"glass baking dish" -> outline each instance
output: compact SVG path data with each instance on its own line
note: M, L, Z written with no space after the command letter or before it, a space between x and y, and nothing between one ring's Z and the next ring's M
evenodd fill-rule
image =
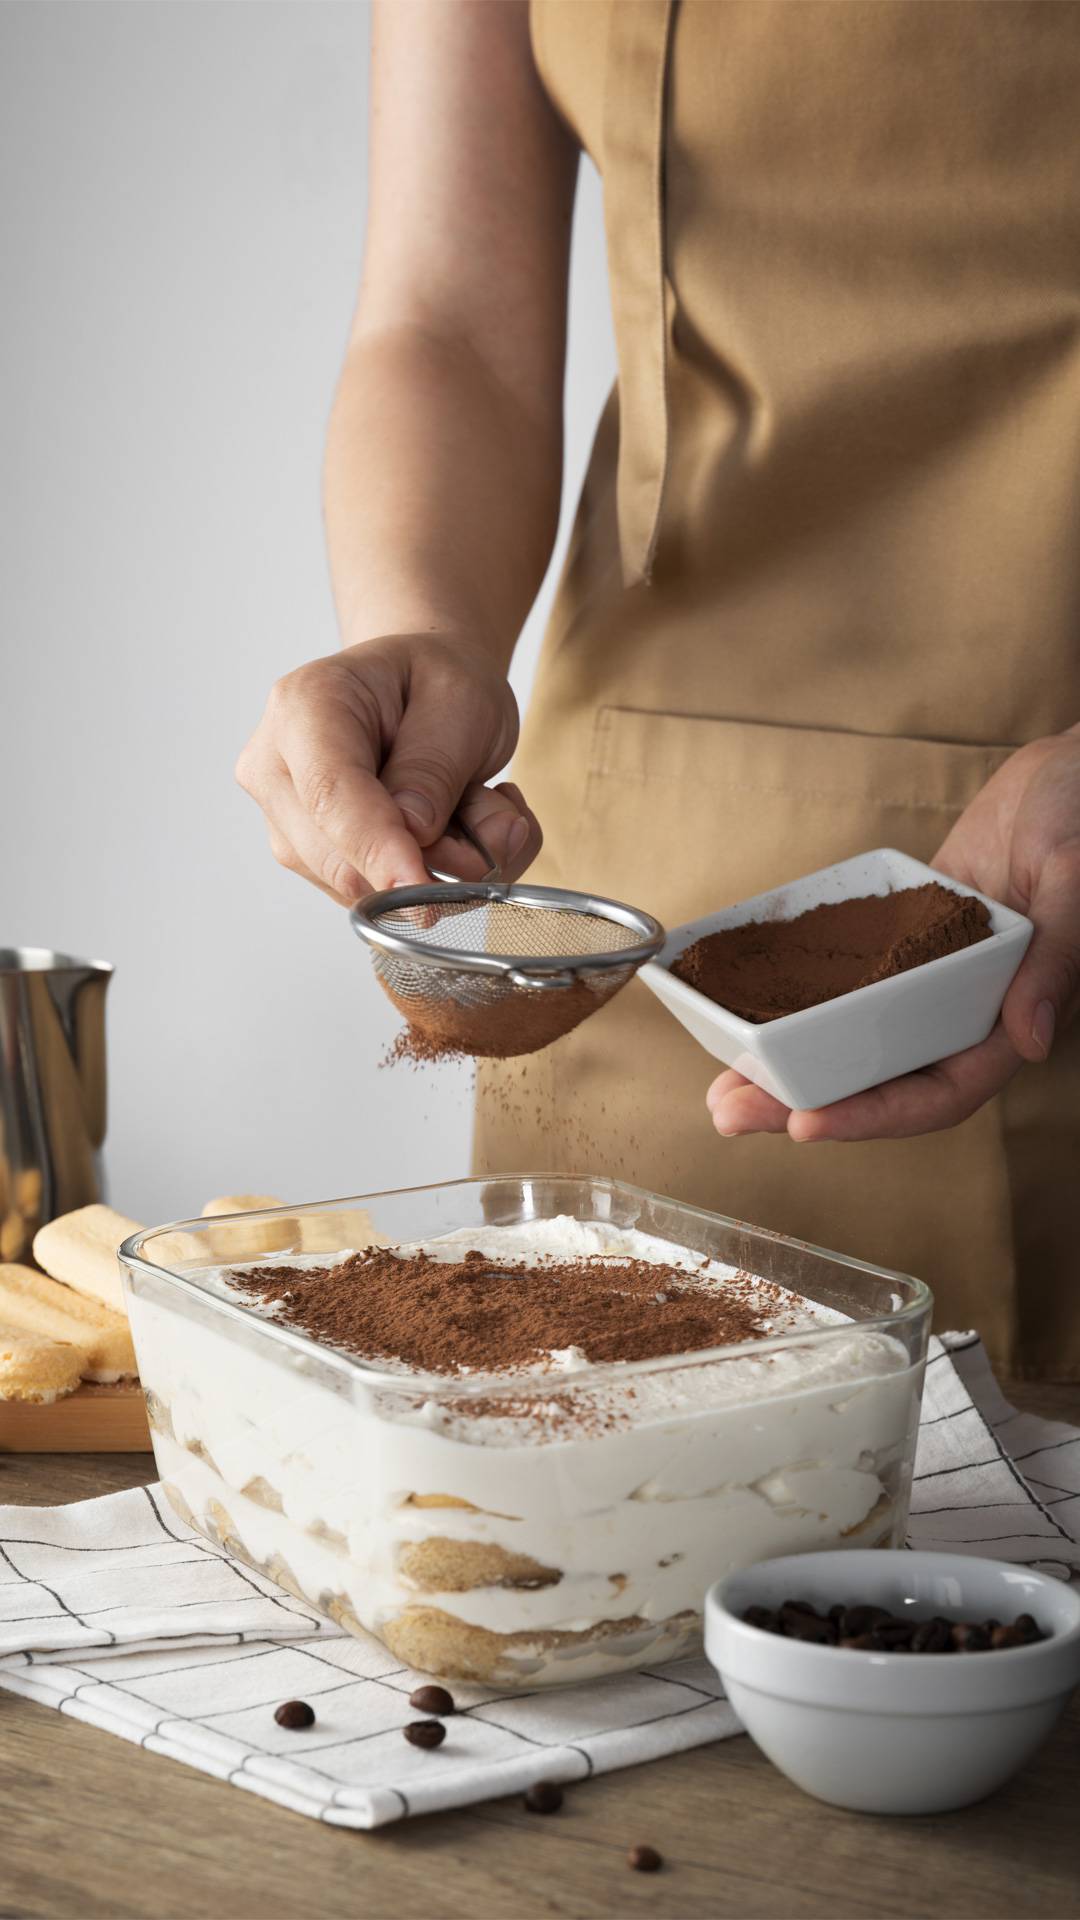
M533 1689L665 1661L699 1649L705 1589L732 1568L775 1555L839 1546L901 1545L907 1516L931 1299L923 1283L610 1180L527 1174L485 1178L180 1224L135 1234L119 1249L160 1479L176 1511L202 1533L353 1632L375 1634L408 1666L449 1678ZM221 1266L267 1259L311 1264L345 1250L566 1217L648 1235L783 1286L832 1313L830 1324L688 1355L585 1367L572 1373L451 1377L381 1369L327 1347L219 1292Z

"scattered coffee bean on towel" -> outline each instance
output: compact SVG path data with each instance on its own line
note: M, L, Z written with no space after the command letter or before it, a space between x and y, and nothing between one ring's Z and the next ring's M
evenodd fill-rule
M427 1684L419 1687L409 1696L409 1705L418 1712L428 1715L443 1717L451 1715L456 1711L454 1699L447 1689L437 1685Z
M299 1700L289 1700L278 1706L274 1714L275 1721L284 1728L291 1730L300 1730L308 1728L314 1724L316 1716L314 1710L307 1702Z
M1007 1649L1032 1644L1046 1638L1031 1614L1022 1614L1008 1626L992 1618L984 1621L954 1621L937 1615L929 1619L894 1615L878 1605L837 1603L821 1614L807 1602L787 1599L776 1610L760 1605L749 1606L741 1616L745 1622L762 1630L804 1642L854 1650L902 1653L965 1653Z
M403 1730L405 1739L415 1746L426 1749L433 1749L441 1745L446 1736L446 1728L439 1719L426 1719L406 1724Z
M645 1843L633 1847L628 1851L627 1859L629 1866L637 1872L657 1872L663 1866L663 1857L655 1848Z
M563 1803L563 1790L555 1782L539 1781L530 1786L524 1794L524 1808L533 1813L545 1815L558 1811Z

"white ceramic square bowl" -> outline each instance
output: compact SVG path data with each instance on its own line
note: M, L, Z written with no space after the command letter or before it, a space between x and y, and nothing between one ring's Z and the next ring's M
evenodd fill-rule
M894 849L879 849L851 858L672 930L658 956L641 969L640 978L709 1053L795 1110L818 1108L971 1047L988 1037L1032 936L1033 924L1024 916ZM991 914L992 936L974 946L765 1024L751 1023L720 1006L669 972L673 961L699 937L753 920L789 920L820 904L919 886L931 882L983 899Z

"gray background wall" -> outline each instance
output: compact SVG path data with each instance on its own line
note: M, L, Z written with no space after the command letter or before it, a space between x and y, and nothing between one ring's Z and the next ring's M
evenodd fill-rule
M9 3L0 8L0 420L0 573L3 583L0 761L0 944L37 944L111 958L109 1163L114 1203L145 1221L184 1216L219 1191L256 1190L309 1199L451 1176L467 1168L471 1108L465 1073L378 1071L396 1023L338 909L274 865L257 811L232 783L232 765L276 675L336 644L320 527L319 475L323 429L354 297L364 227L368 9L365 4ZM584 175L575 237L568 406L568 511L613 368L598 184ZM519 699L527 689L552 583L550 577L514 661Z

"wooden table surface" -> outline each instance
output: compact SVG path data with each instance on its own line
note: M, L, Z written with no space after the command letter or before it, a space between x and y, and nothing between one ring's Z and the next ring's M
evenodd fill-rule
M1076 1703L1038 1758L1013 1784L980 1806L945 1816L896 1820L841 1812L802 1796L742 1736L571 1787L560 1814L545 1818L526 1814L517 1798L402 1822L368 1835L329 1828L0 1690L0 1920L76 1915L92 1920L412 1920L534 1920L534 1916L730 1916L766 1920L869 1920L875 1916L961 1920L1033 1915L1049 1920L1080 1915L1080 1704ZM0 1501L47 1505L141 1483L154 1477L150 1456L0 1456ZM1080 1388L1015 1386L1009 1397L1028 1410L1080 1423ZM662 1850L666 1866L657 1876L634 1873L625 1864L626 1848L644 1841Z

